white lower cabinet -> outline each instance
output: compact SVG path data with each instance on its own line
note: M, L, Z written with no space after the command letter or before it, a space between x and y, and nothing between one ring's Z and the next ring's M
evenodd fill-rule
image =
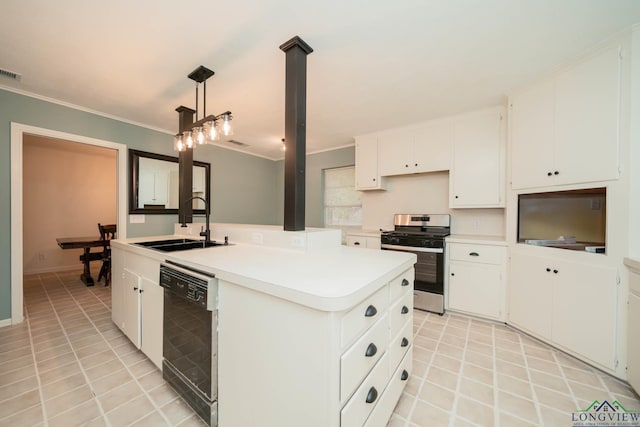
M411 268L386 283L359 303L347 310L336 312L316 310L221 280L219 284L219 414L219 425L259 425L285 427L345 427L386 426L411 373L413 334L412 286L415 271Z
M447 252L449 263L448 292L449 309L496 320L504 320L504 302L506 267L506 246L502 246L486 244L449 243Z
M551 256L538 256L515 252L511 256L509 311L508 322L550 342L588 361L609 369L615 369L616 361L617 333L617 269L608 266L595 264L593 257L599 255L585 254L586 259L582 262Z
M358 248L381 249L380 235L369 235L362 233L347 233L346 238L346 242L347 246L360 247Z
M112 320L120 328L136 347L142 350L156 366L161 369L162 361L163 305L163 289L158 285L159 273L159 261L131 253L118 250L112 252Z

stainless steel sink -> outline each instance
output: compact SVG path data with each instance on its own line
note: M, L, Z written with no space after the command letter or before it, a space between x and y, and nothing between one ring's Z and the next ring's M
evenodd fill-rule
M214 241L205 242L204 240L184 239L173 239L134 243L134 244L146 247L152 249L164 252L184 251L185 250L200 249L218 246L225 246L225 243L221 243Z

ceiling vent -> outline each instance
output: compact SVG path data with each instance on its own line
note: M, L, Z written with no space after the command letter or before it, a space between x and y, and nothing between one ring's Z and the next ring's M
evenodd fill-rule
M231 143L240 147L247 147L250 145L236 140L231 139L226 141L227 142Z
M3 77L11 79L16 81L20 81L22 76L20 74L7 70L0 68L0 77Z

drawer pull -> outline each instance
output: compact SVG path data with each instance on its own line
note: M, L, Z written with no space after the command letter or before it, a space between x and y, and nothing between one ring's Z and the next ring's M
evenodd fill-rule
M378 393L375 387L371 387L366 397L366 403L374 403L378 396Z
M546 271L549 272L552 270L550 268L546 268Z
M472 256L476 257L480 255L476 252L472 252L468 254L470 255L468 256Z
M402 381L406 381L408 379L409 375L407 371L405 370L404 369L401 375L401 379Z
M401 286L407 286L409 285L409 281L407 279L403 279L401 283Z
M553 270L554 274L557 274L559 272L557 271L559 270L555 269Z
M377 352L377 348L375 344L374 343L370 343L367 347L365 354L366 357L373 357Z
M405 337L404 336L401 342L401 347L407 347L409 343L408 339Z
M355 242L354 243L355 246L359 246L360 244L361 243L357 241Z
M401 310L401 314L406 314L410 311L409 310L407 306L403 306Z
M376 315L377 314L377 310L373 305L369 305L366 310L365 313L365 317L372 317Z

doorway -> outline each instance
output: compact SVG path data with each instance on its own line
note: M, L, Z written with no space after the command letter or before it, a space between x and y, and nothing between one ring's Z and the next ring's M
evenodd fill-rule
M25 125L12 123L11 128L11 258L11 324L23 322L23 294L24 252L25 245L24 236L24 228L29 225L24 223L24 188L23 167L25 140L29 141L33 138L49 138L75 143L85 144L84 149L90 151L92 147L115 150L116 166L116 223L118 227L118 238L126 238L126 202L127 188L126 169L127 149L126 145L112 142ZM41 219L46 220L48 214L44 211ZM72 191L72 189L66 188L61 191Z

